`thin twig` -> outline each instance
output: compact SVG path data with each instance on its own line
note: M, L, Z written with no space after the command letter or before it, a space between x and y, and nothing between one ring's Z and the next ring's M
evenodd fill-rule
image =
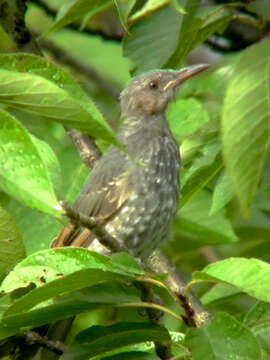
M101 155L101 153L95 142L93 138L92 138L88 135L84 134L79 131L75 129L69 129L67 130L66 130L68 134L71 138L81 158L81 159L88 168L91 169L95 166L94 165Z
M46 336L42 336L38 333L34 331L29 331L25 333L24 332L23 336L26 342L30 344L31 345L36 344L41 346L53 352L58 355L62 355L66 350L66 349L65 345L61 342L59 341L49 340Z
M209 247L202 247L204 248L200 248L199 252L202 254L207 261L207 262L212 263L216 262L220 260L213 249Z

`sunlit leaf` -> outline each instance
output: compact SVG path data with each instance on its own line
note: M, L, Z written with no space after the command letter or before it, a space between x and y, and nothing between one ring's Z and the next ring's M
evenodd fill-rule
M40 147L40 141L33 141L33 136L29 134L27 130L13 117L1 109L0 114L0 169L0 185L3 191L29 206L40 210L60 218L60 213L58 209L58 203L55 195L50 172L44 159L47 155L47 151L44 152L45 147Z
M132 24L142 19L166 6L169 4L170 4L171 0L148 0L144 6L139 10L132 15L129 20L129 23Z
M270 41L266 40L247 49L242 55L236 66L225 97L222 120L222 139L224 151L224 156L227 169L231 178L233 187L237 195L244 214L247 215L251 204L256 194L264 166L266 154L268 153L270 136L269 127L270 105L270 79L269 75L270 65Z
M267 302L270 302L270 265L267 263L257 259L251 258L252 259L242 258L230 258L209 265L199 272L195 272L192 279L202 281L224 282L236 287L242 291L259 300Z
M36 286L40 286L44 284L40 277L44 277L46 283L59 278L59 273L62 276L72 274L77 271L89 269L98 269L105 272L110 271L122 274L131 273L143 274L142 270L138 267L133 266L131 267L127 264L132 263L130 255L126 255L127 257L126 261L127 265L124 265L124 260L125 254L121 254L120 260L118 265L118 257L112 258L102 255L98 253L81 248L56 248L37 252L29 256L17 265L4 281L1 289L8 292L20 287L24 287L33 282Z
M101 113L92 101L69 74L56 65L43 58L29 54L14 54L10 55L2 54L0 58L0 102L20 109L61 123L67 126L75 127L91 135L119 145L112 130L103 117Z
M186 336L185 343L191 351L192 359L196 360L200 360L204 358L206 353L209 360L226 360L230 359L247 360L261 360L261 352L259 344L256 338L251 331L230 315L226 313L218 313L210 324L200 329L190 329Z

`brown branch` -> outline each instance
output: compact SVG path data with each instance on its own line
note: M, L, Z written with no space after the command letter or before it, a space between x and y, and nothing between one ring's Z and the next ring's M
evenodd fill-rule
M216 262L220 260L213 249L209 247L202 247L204 248L200 248L199 252L200 252L207 261L207 262L212 263Z
M72 141L78 152L83 163L90 169L91 169L95 166L94 165L101 155L101 153L94 140L94 139L87 135L82 133L79 131L75 129L67 129L67 134L71 137Z
M151 256L147 260L147 264L151 270L157 273L164 273L168 274L166 281L168 286L175 294L185 312L185 316L183 319L188 326L195 327L201 327L205 325L210 321L212 317L210 313L206 311L201 303L198 298L191 293L187 296L185 296L184 291L186 286L186 282L176 271L174 267L170 262L166 256L159 250L155 250Z
M26 342L31 345L35 344L39 345L44 348L49 350L58 355L62 355L66 350L66 349L65 345L61 342L57 340L56 341L48 339L47 336L42 336L38 333L34 331L29 331L25 333L24 332L23 336Z

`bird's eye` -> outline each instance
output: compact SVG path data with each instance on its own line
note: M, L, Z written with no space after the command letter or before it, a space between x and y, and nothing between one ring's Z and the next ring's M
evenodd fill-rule
M149 84L150 89L157 89L158 87L158 82L154 80L152 80Z

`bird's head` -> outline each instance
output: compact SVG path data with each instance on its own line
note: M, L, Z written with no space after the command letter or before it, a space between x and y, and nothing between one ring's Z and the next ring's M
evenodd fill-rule
M176 92L183 82L209 68L209 65L201 64L203 65L195 65L184 68L180 70L162 70L152 71L134 78L131 81L126 88L121 94L121 109L123 117L129 116L150 115L156 115L164 113L169 102L169 101L173 99Z

